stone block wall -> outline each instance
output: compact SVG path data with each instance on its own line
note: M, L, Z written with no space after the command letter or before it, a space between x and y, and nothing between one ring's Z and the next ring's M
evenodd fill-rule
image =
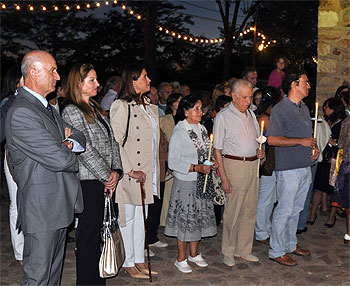
M319 102L321 107L326 99L334 96L336 89L345 82L350 82L350 0L319 0L318 25L318 56L317 75L316 98Z

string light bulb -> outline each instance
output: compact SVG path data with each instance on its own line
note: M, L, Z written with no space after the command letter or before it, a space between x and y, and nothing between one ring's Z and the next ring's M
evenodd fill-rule
M60 9L56 6L54 6L54 10L57 11Z
M258 48L259 51L262 51L264 49L264 45L262 44L260 44Z
M4 4L2 4L1 7L2 9L6 9L6 5Z
M80 5L77 5L76 8L78 10L80 10L81 6L80 8Z
M42 8L43 11L46 11L47 9L44 5Z
M109 5L109 1L105 1L105 5Z
M126 9L126 6L123 4L121 8L124 10Z
M181 35L179 33L177 37L179 40L181 37Z
M100 7L100 3L98 2L96 2L96 7Z
M140 20L141 20L142 16L141 18L141 15L137 15L137 19Z
M87 8L90 8L91 6L88 2L86 5Z
M29 4L29 9L30 11L34 11L34 7L30 5Z
M159 27L159 31L162 31L164 29L161 27Z
M131 9L129 12L130 15L133 15L134 13L133 9L132 11Z
M119 2L116 0L114 0L113 3L116 4Z
M67 4L65 7L65 8L67 11L71 9L70 8Z
M16 10L20 10L21 9L20 5L16 5Z

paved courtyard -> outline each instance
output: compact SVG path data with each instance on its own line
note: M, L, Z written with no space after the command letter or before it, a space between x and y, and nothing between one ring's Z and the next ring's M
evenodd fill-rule
M350 245L343 245L343 236L345 232L345 220L339 218L332 229L328 229L323 226L327 218L319 215L315 224L309 227L309 231L298 236L299 244L304 248L311 250L312 255L308 257L295 257L298 263L297 267L288 267L282 266L268 259L268 247L259 243L254 243L253 253L260 258L260 262L249 262L240 259L236 259L236 266L231 268L222 263L220 251L220 245L222 226L219 227L217 236L202 240L198 248L210 266L202 268L192 264L194 271L190 274L180 273L173 264L176 257L176 239L164 236L162 227L160 231L160 238L169 243L168 247L163 249L153 248L156 255L151 261L153 269L159 271L159 275L153 277L152 284L147 280L134 279L130 278L122 271L114 278L108 279L107 285L184 285L192 285L196 286L213 285L311 285L319 286L324 285L350 285ZM19 285L22 275L22 267L14 258L10 238L8 212L9 202L7 198L2 197L0 202L1 208L1 258L0 285ZM75 285L75 267L74 244L67 244L66 255L62 280L62 285Z

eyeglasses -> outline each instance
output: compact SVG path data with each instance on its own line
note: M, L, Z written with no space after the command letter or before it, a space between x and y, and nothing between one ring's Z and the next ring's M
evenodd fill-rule
M311 86L309 80L304 81L298 80L295 81L299 84L299 82L305 83L307 85Z

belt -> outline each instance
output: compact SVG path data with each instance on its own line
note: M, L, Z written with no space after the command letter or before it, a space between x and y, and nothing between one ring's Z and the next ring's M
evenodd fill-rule
M234 160L247 161L253 161L257 160L257 156L256 155L251 157L241 157L230 155L226 155L228 154L224 155L224 157L230 159Z

